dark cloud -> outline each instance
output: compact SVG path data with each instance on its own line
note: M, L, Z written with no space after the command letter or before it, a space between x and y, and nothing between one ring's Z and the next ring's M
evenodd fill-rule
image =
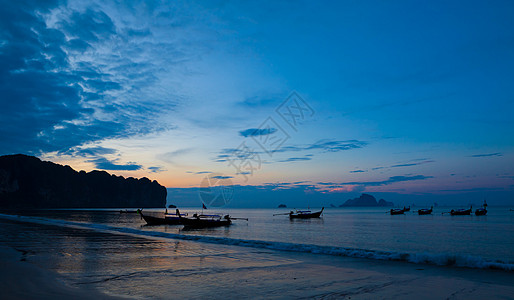
M308 147L307 150L314 149L319 149L328 152L336 152L348 150L361 148L367 145L367 143L365 142L360 141L356 140L338 141L325 140L321 140L317 142Z
M284 160L280 160L279 162L288 162L305 161L312 160L312 158L310 157L290 157L292 158L288 158Z
M210 177L214 179L218 179L220 180L234 178L233 176L226 176L218 175L216 176L215 176Z
M193 173L198 175L201 174L208 174L213 172L209 171L198 171L200 172L197 172Z
M392 165L391 168L404 167L415 166L429 163L433 163L435 161L431 160L425 160L423 161L415 162L411 163L407 163L401 164Z
M350 171L350 173L359 173L366 172L368 171L360 170L352 170L354 171Z
M111 161L105 158L101 157L90 160L86 161L89 162L94 163L96 168L103 170L114 170L133 171L142 169L142 166L134 163L122 164L118 164L114 161Z
M488 157L503 156L503 154L498 152L496 153L480 154L471 155L471 157L479 158L482 157Z
M252 128L241 131L239 131L239 134L244 137L260 136L273 134L273 133L277 132L277 129L275 128L260 129L256 128Z

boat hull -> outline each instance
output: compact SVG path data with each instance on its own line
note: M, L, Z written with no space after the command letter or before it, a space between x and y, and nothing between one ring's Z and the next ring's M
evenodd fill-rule
M469 210L459 210L455 211L453 210L449 213L453 216L460 215L470 215L471 213L471 209L467 209Z
M188 228L208 228L217 227L228 226L232 224L231 220L229 219L213 220L205 219L183 218L181 220L183 225Z
M420 209L419 211L418 209L418 214L421 215L427 215L432 214L432 211L434 210L430 209Z
M289 215L290 219L305 219L316 218L320 218L321 215L324 209L323 207L322 210L317 212L311 213L296 213L298 214L290 213Z
M150 216L142 215L142 218L146 221L147 225L153 226L158 225L178 225L182 224L180 219L178 218L161 218Z
M478 216L483 216L487 214L487 210L485 209L478 209L475 211L475 215Z

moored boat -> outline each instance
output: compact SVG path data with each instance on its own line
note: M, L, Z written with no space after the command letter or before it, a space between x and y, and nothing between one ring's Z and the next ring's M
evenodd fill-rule
M390 214L393 215L397 215L404 214L405 210L405 208L401 209L390 209Z
M469 209L463 209L451 210L450 213L452 216L459 215L470 215L472 211L472 207L471 205Z
M475 215L478 216L482 216L487 214L487 204L485 200L484 199L484 203L482 207L475 210Z
M475 215L478 216L482 216L487 214L487 209L484 207L480 208L479 208L475 210Z
M162 218L151 216L145 215L141 213L141 217L146 221L147 225L152 225L150 226L159 225L180 225L181 223L181 219L177 217L178 218Z
M433 206L432 205L430 209L419 209L418 211L418 215L427 215L432 214L433 210Z
M185 228L205 228L214 227L229 226L232 224L231 217L228 215L223 216L219 215L213 215L195 214L190 218L181 216L177 208L177 214L180 220L181 224L183 224Z
M406 212L410 211L410 206L406 208L405 206L403 210L405 211L403 212Z
M316 218L320 218L321 215L324 209L324 207L323 206L321 210L316 212L312 212L309 210L302 211L300 210L295 211L297 212L290 211L289 215L290 219L303 219Z

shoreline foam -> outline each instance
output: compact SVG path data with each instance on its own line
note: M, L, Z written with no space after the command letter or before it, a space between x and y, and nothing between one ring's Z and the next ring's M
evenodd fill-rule
M146 231L130 228L110 226L101 224L83 223L61 220L37 217L17 216L0 214L0 217L11 220L48 225L61 226L134 235L147 237L173 239L202 242L207 243L265 249L294 252L317 254L376 260L405 262L417 264L458 267L480 269L489 269L507 271L514 271L514 264L509 262L487 260L483 258L474 256L453 254L415 253L408 253L351 248L278 242L254 240L248 240L232 238L208 236L190 235L162 232Z

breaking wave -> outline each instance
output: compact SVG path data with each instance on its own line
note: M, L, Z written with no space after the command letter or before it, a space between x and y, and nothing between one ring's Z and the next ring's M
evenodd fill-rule
M493 269L509 271L514 271L514 263L488 260L480 257L474 256L447 254L417 253L409 253L363 249L305 244L289 243L269 241L237 239L233 238L209 236L190 235L162 232L146 231L138 229L112 226L100 224L84 223L37 217L17 216L0 214L1 218L17 221L27 222L47 225L62 226L106 232L128 234L146 237L153 237L194 241L217 244L286 251L328 255L379 260L409 262L409 263L473 268L482 269Z

